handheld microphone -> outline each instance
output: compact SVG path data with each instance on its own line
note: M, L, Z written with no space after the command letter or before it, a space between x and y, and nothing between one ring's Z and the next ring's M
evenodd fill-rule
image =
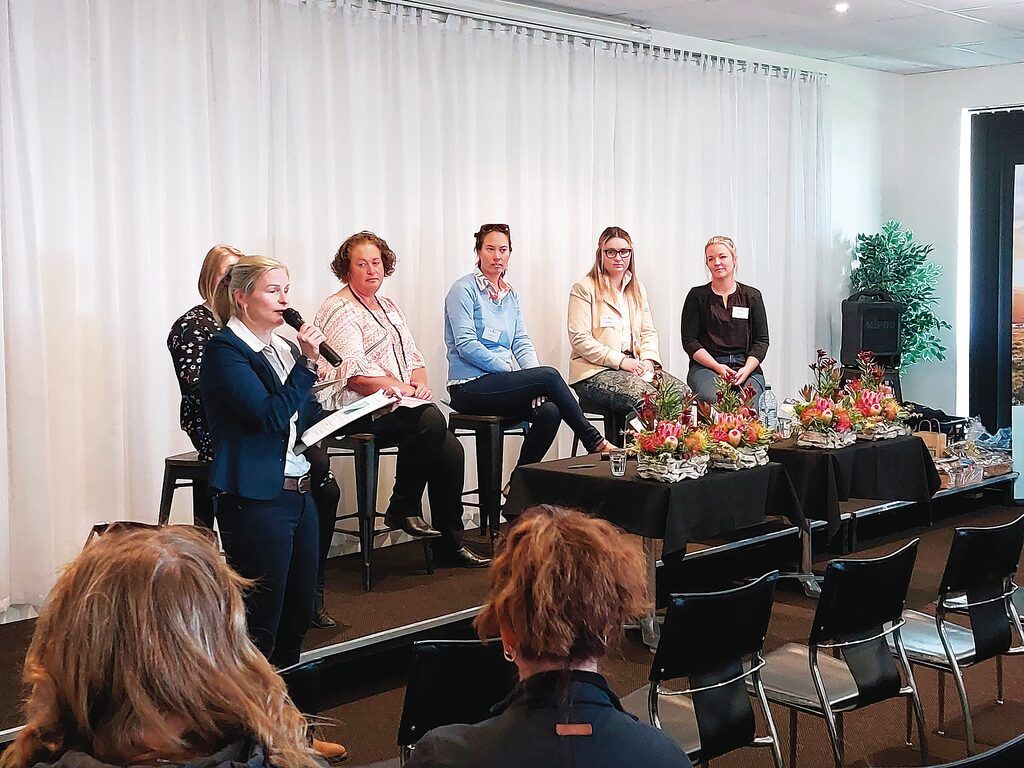
M336 367L341 365L342 359L326 342L322 342L319 346L319 351L321 355L331 366ZM285 322L294 329L299 330L305 323L299 312L292 308L286 308L282 314Z

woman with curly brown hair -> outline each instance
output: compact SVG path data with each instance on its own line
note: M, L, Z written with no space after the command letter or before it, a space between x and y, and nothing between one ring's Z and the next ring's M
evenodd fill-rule
M251 768L322 768L306 739L307 724L288 696L284 682L248 638L241 590L252 585L226 565L208 537L193 529L173 526L107 534L92 543L64 570L42 609L25 662L23 679L30 692L24 708L27 722L15 741L0 757L3 768L51 765L66 768L100 768L136 764L203 765L209 767L246 764Z
M384 239L364 230L343 241L330 267L344 287L324 300L314 320L343 361L337 368L321 363L318 373L322 384L334 384L320 388L316 395L324 409L334 410L346 407L362 397L384 389L425 402L414 407L401 407L378 418L365 417L346 428L351 432L367 432L399 445L394 487L384 522L416 538L439 538L439 555L450 564L463 567L484 567L489 561L462 544L462 494L464 479L464 454L460 441L449 432L444 416L433 402L424 359L415 342L404 313L392 299L378 294L385 278L395 272L397 257ZM426 487L433 523L429 526L422 516L422 496Z
M645 560L639 548L610 523L559 507L541 506L529 510L515 525L492 564L490 597L474 624L481 639L500 635L506 657L516 665L521 680L515 691L499 706L497 716L476 725L452 725L433 730L420 740L406 768L429 768L563 766L654 768L688 768L691 764L685 753L671 738L623 711L618 699L598 671L598 660L605 654L610 639L630 616L642 614L647 608Z

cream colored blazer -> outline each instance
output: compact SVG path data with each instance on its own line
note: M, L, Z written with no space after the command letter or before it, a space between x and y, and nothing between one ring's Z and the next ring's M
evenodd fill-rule
M639 285L643 305L637 309L630 302L628 316L624 316L617 305L607 298L599 301L593 280L588 276L573 285L569 295L567 326L572 352L570 357L569 384L584 380L604 370L618 369L625 356L621 350L622 340L627 324L632 336L632 354L638 359L647 359L660 365L658 334L654 326L644 285Z

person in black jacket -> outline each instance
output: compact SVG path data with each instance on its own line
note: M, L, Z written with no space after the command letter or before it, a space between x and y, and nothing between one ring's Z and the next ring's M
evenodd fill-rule
M158 528L111 530L92 542L63 570L42 608L25 658L23 683L29 691L24 710L26 722L14 742L0 756L2 768L103 768L134 765L218 768L323 768L307 739L307 723L289 697L283 680L247 637L242 589L252 586L225 564L210 533L190 527L173 525Z
M497 715L476 725L450 725L430 731L417 744L406 768L535 768L606 768L691 768L687 755L669 736L626 713L598 670L598 659L605 654L610 636L620 630L626 618L644 613L647 607L645 562L641 550L610 523L557 507L542 506L527 511L515 525L491 567L491 594L475 624L481 639L500 634L506 658L515 663L521 683L496 710Z
M738 282L735 276L737 264L736 248L731 238L715 235L705 245L705 261L711 276L710 283L690 289L683 306L681 321L682 346L691 359L686 383L701 400L714 403L717 395L716 385L717 379L724 379L738 386L751 385L756 399L765 390L765 381L761 365L766 356L769 345L768 322L761 293L755 288Z
M212 303L216 287L224 278L228 271L244 254L233 246L217 245L208 251L202 265L198 281L198 290L204 301L189 310L174 322L167 339L167 346L172 358L181 393L180 423L196 449L200 461L212 462L213 448L202 397L200 374L206 345L222 328L228 317L218 318ZM336 627L336 623L325 608L326 563L333 538L338 505L340 500L340 489L331 471L329 456L318 446L310 446L304 454L311 464L312 494L316 502L319 518L319 541L317 578L314 596L313 626L320 628ZM194 523L213 529L214 517L212 501L208 493L197 493L193 498L207 502L196 504L193 514Z
M213 447L209 485L216 493L215 512L228 562L242 574L259 585L247 595L249 630L257 647L281 668L297 662L312 615L317 563L318 523L316 506L311 494L310 461L295 449L299 435L325 415L313 398L312 386L316 379L315 367L324 333L307 323L298 331L298 348L273 331L284 323L283 312L289 305L290 275L283 264L267 257L245 256L234 265L214 293L214 309L219 317L229 317L223 330L207 343L200 378Z

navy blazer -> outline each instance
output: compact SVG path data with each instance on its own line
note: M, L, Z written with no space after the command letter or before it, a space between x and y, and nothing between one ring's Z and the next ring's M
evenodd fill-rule
M496 716L475 725L448 725L429 731L418 743L405 768L607 768L692 768L686 754L669 736L623 711L618 699L599 674L579 671L570 672L566 690L562 671L539 673L522 682L505 701L492 710ZM588 736L563 736L556 734L556 724L566 722L591 724L593 732Z
M272 500L282 491L290 418L298 411L297 436L326 415L312 396L312 388L317 376L302 363L298 349L292 345L296 362L283 385L269 362L262 353L255 352L228 328L224 328L206 344L200 375L202 397L212 438L213 450L209 486L218 491L254 500Z

